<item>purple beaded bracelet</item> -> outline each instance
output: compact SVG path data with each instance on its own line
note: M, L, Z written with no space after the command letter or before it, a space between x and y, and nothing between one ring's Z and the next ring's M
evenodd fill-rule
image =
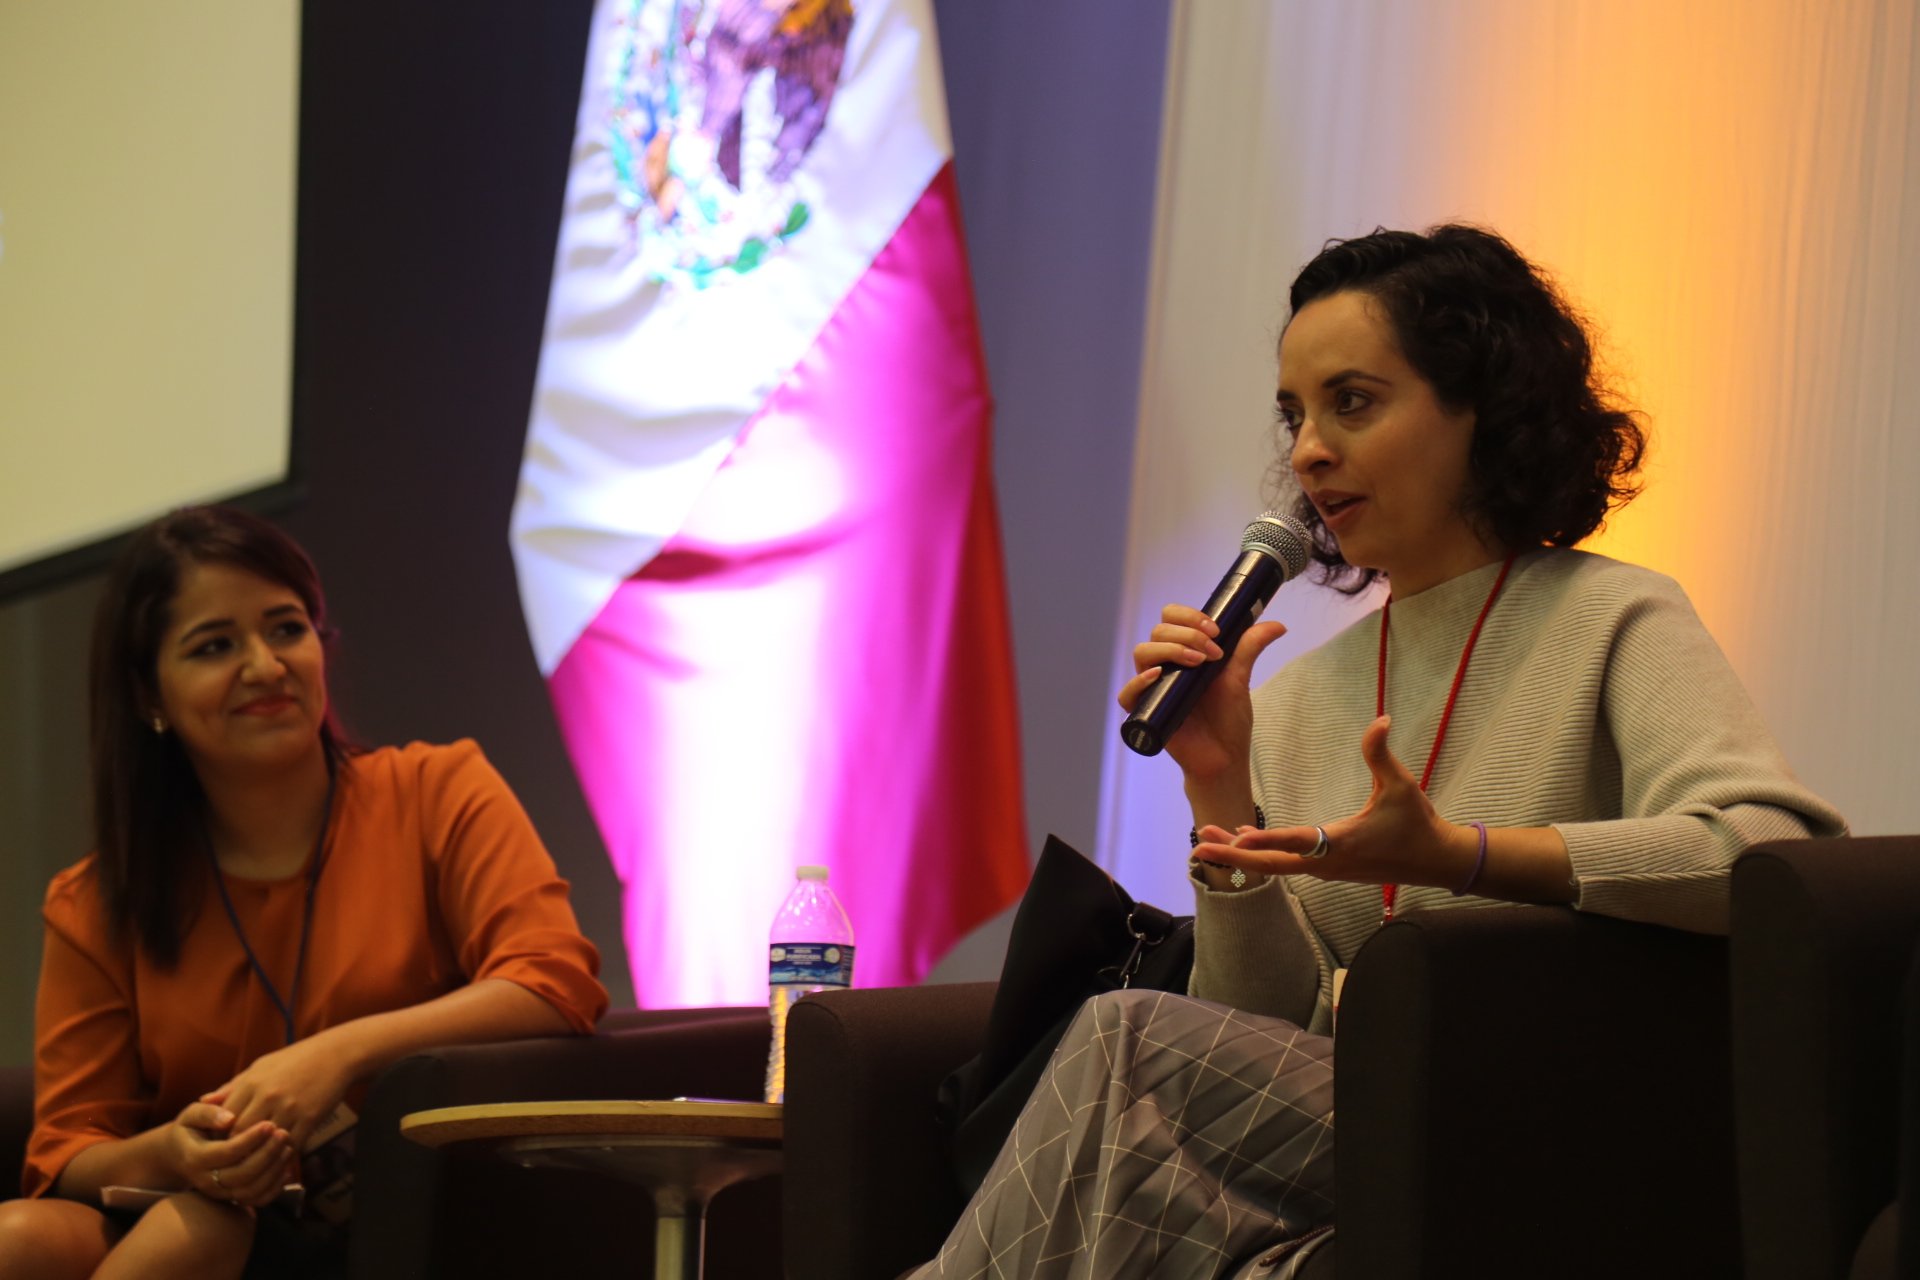
M1469 892L1477 882L1484 868L1487 850L1487 829L1484 823L1477 821L1466 824L1476 829L1478 836L1478 848L1475 866L1467 879L1459 888L1452 891L1453 896L1462 896Z

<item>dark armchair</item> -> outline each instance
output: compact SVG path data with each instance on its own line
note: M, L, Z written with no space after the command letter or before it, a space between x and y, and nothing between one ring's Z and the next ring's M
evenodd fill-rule
M1733 1021L1747 1274L1753 1280L1831 1280L1920 1275L1920 986L1920 836L1780 842L1752 849L1734 867L1732 933Z
M1707 1277L1739 1275L1725 941L1549 908L1411 913L1379 932L1354 961L1345 990L1336 1047L1338 1274L1384 1280L1406 1277ZM832 993L806 998L791 1013L785 1211L788 1280L887 1280L932 1255L962 1205L943 1160L932 1098L941 1076L976 1051L991 999L991 985Z

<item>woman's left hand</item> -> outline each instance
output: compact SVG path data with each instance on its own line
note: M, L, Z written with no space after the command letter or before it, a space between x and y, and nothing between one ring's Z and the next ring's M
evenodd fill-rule
M1192 851L1196 857L1273 875L1306 874L1320 879L1366 883L1455 887L1471 874L1476 857L1476 834L1469 828L1457 828L1440 817L1416 780L1387 747L1389 717L1377 718L1363 733L1360 752L1372 776L1372 790L1366 805L1356 815L1323 824L1329 844L1323 857L1303 857L1319 839L1313 826L1261 830L1246 827L1234 834L1212 825L1201 830L1202 843Z
M235 1132L265 1119L291 1134L292 1150L303 1151L309 1134L330 1115L354 1080L340 1053L328 1044L328 1034L324 1032L258 1058L229 1082L202 1098L235 1114Z

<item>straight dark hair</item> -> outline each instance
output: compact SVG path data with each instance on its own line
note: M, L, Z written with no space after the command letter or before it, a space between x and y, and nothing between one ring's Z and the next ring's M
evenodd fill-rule
M312 561L292 539L264 519L231 507L202 506L177 510L135 533L116 561L95 616L90 662L90 764L96 865L109 929L142 948L164 969L174 966L208 874L202 834L205 797L189 758L175 734L156 732L158 650L188 565L225 564L285 587L298 595L318 635L327 640L324 597ZM344 759L347 748L330 705L319 734L331 770Z

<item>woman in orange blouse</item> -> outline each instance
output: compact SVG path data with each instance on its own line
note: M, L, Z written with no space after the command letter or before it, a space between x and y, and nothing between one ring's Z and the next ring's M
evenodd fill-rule
M333 722L325 682L323 597L308 557L272 525L227 508L177 511L136 535L117 566L96 622L91 676L95 852L55 877L44 904L45 945L36 1016L36 1122L23 1179L24 1199L0 1204L0 1274L10 1277L239 1276L307 1138L387 1064L427 1046L589 1031L605 1008L595 949L579 933L564 884L512 794L472 743L349 752ZM167 1192L135 1220L99 1207L109 1185Z

